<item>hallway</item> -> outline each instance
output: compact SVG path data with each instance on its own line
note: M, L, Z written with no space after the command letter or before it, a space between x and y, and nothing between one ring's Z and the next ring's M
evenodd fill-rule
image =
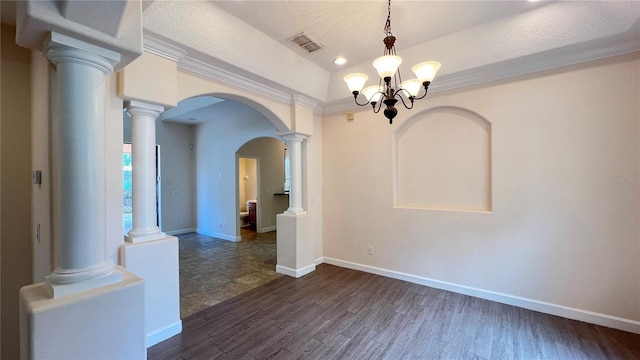
M241 229L242 242L232 242L194 233L178 235L180 250L180 312L183 319L190 315L268 282L281 276L275 272L276 260L276 232L258 233L254 231Z

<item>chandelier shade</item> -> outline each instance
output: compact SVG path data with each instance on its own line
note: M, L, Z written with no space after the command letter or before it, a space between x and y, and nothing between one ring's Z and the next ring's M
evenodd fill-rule
M344 80L347 84L351 92L360 92L364 86L365 83L368 79L368 75L361 73L352 73L352 74L345 75Z
M431 82L434 78L441 65L439 62L433 61L423 62L415 65L412 69L416 76L419 81L423 82L427 81Z
M415 101L426 97L430 85L442 65L436 61L428 61L417 64L412 69L417 78L403 82L401 76L399 67L402 63L402 58L396 54L395 45L396 38L391 31L391 0L388 0L388 14L384 29L385 36L383 40L385 47L383 55L373 61L373 65L380 77L378 86L369 86L362 90L368 78L367 74L355 73L346 75L344 79L354 98L355 103L360 106L372 105L374 113L380 112L383 103L385 107L383 112L391 125L398 112L394 105L400 101L406 109L412 109ZM359 103L358 98L361 91L366 99L366 103ZM419 95L422 87L425 91L420 97Z
M420 91L422 84L421 80L416 79L413 79L405 81L401 84L401 88L406 91L409 95L414 97L418 95Z
M383 88L380 86L373 85L365 88L362 91L366 98L368 102L378 102L382 96L382 92Z
M401 57L396 55L385 55L374 60L373 63L374 68L376 69L381 78L394 77L402 61Z

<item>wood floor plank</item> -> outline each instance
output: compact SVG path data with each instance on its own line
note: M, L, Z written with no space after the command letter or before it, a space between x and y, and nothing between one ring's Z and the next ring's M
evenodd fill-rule
M640 359L640 335L623 332L489 301L323 264L312 273L300 279L282 277L183 319L183 333L148 349L148 359L421 359Z
M374 341L374 339L377 335L376 331L363 327L353 336L349 338L351 339L337 356L338 358L353 359L360 357L369 359L363 354L372 352L371 347L382 348L378 351L384 350L384 346Z
M405 352L409 343L413 337L413 334L403 330L401 330L386 348L381 358L387 360L392 360L402 358L402 356Z

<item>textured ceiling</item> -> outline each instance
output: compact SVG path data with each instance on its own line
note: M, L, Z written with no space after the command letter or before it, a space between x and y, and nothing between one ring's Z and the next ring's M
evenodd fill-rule
M289 101L291 95L304 97L308 103L316 101L321 104L323 111L338 111L354 105L342 79L348 72L365 72L374 83L377 76L370 62L382 53L383 26L386 19L387 2L383 0L361 1L282 1L142 0L144 38L146 50L177 60L179 68L216 79L285 102ZM410 74L411 65L424 60L439 60L443 66L430 90L436 92L507 78L611 56L640 51L640 8L637 1L481 1L418 1L392 0L392 31L397 38L397 51L403 57L402 74ZM287 39L303 31L323 45L323 49L309 55L287 43ZM15 24L15 2L0 0L3 23ZM336 66L331 61L340 54L350 61L343 67ZM61 4L57 0L31 0L35 3L46 2ZM94 0L84 0L90 5Z
M244 21L275 40L288 46L287 39L303 31L323 45L324 49L309 54L298 52L313 62L330 71L335 70L337 66L333 64L333 59L339 56L345 56L351 64L356 64L382 55L383 47L382 40L384 36L383 29L386 19L387 1L212 1L216 6ZM391 23L393 32L397 39L396 47L400 53L401 49L406 48L483 24L530 10L549 2L505 1L403 1L393 0L391 4Z

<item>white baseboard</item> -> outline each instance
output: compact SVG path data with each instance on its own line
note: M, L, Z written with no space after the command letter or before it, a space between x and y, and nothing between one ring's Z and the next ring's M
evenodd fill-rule
M199 234L206 235L208 236L217 238L230 241L237 242L241 240L241 236L235 236L219 233L213 232L198 228L196 231Z
M312 264L305 267L298 269L294 269L287 267L279 265L276 265L276 272L282 274L296 278L299 278L315 270L316 266L315 264Z
M155 331L147 335L146 344L147 348L148 348L177 334L181 333L182 329L182 321L178 319L178 321L164 328Z
M324 261L323 257L320 257L316 259L315 258L314 263L316 266L322 264Z
M278 228L275 226L270 226L268 227L264 227L258 230L257 232L260 233L264 233L274 231Z
M176 236L174 235L179 235L184 234L197 232L197 229L195 228L187 228L183 229L180 229L168 231L165 231L166 234Z
M380 268L332 258L324 257L323 262L328 264L379 275L400 280L484 299L545 313L630 332L640 334L640 321L637 321L599 313L531 299L451 283L418 276Z

